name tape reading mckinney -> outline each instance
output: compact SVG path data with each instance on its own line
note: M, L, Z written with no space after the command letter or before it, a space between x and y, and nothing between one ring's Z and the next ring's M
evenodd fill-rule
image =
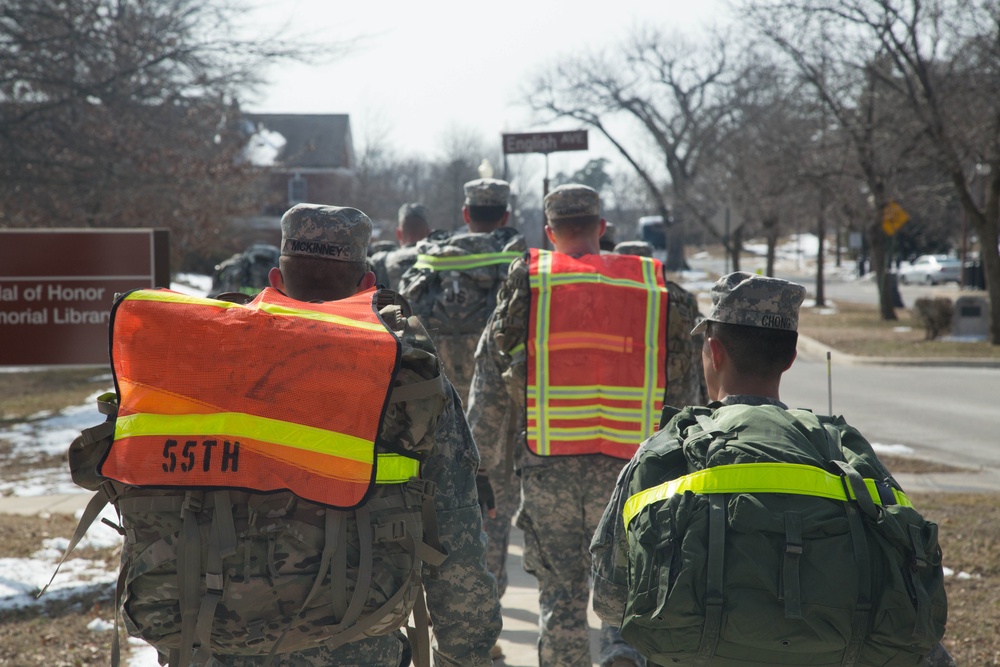
M503 134L503 154L525 153L546 153L562 151L588 150L588 130L577 130L579 131Z

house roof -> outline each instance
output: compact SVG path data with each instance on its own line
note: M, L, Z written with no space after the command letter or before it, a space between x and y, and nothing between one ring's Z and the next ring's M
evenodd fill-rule
M355 158L348 114L243 114L254 126L254 131L265 129L282 135L286 142L276 156L275 164L288 168L334 168L353 169Z

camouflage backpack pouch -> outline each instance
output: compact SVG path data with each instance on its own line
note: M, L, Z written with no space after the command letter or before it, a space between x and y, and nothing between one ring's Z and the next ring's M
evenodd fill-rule
M526 249L524 239L513 228L501 227L491 232L462 234L443 237L435 235L418 243L418 260L401 278L400 291L432 336L448 377L455 384L460 396L465 400L473 371L473 356L476 345L490 315L496 306L496 296L507 275L508 267L513 260L522 256Z

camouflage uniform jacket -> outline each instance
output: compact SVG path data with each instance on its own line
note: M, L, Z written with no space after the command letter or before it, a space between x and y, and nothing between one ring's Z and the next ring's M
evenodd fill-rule
M416 244L411 244L398 248L374 253L370 259L373 270L376 276L376 282L394 291L398 291L401 277L417 260L417 253Z
M407 437L416 438L415 449L426 454L421 466L421 476L437 484L435 500L441 542L449 555L439 567L425 567L424 586L437 645L433 664L443 667L470 667L491 664L490 651L500 633L502 622L495 578L489 573L485 562L486 540L483 531L475 477L479 466L479 456L454 388L446 381L446 400L437 419L428 421L433 430L424 446L410 428ZM402 337L409 339L416 355L421 348L429 358L435 347L416 317L405 318L396 307L391 307ZM399 378L401 384L420 381L420 377ZM393 320L388 309L383 309L382 316L391 324ZM391 407L386 415L384 424L391 420Z
M525 413L526 369L526 356L523 350L512 356L511 350L526 343L530 300L528 264L524 258L512 262L506 281L498 294L497 305L478 344L475 357L475 370L467 413L470 426L486 468L493 469L503 457L502 424L508 400L522 418L518 439L524 446L523 417ZM674 282L666 281L670 296L668 310L668 347L666 404L681 406L699 404L701 395L701 363L700 344L689 334L699 316L696 298ZM544 465L548 458L527 454L525 446L518 459L521 466Z

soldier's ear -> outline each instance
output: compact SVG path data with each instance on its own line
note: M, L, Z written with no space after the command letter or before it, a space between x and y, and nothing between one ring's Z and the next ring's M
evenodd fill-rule
M271 287L284 293L284 285L283 276L281 273L280 268L276 267L272 267L269 271L268 276L269 283Z

